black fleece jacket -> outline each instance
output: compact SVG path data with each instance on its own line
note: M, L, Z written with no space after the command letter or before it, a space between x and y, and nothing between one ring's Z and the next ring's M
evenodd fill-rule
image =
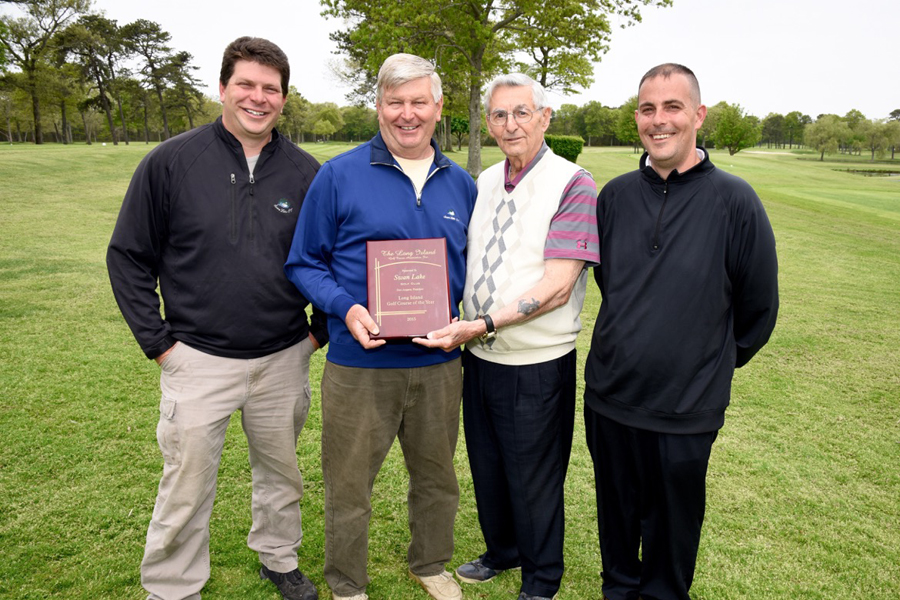
M304 197L319 166L316 160L273 130L272 139L263 149L251 177L240 142L224 128L220 118L214 123L194 129L162 143L143 159L130 182L108 249L107 264L114 294L128 325L148 358L158 357L178 340L209 354L233 358L255 358L277 352L304 339L311 330L304 310L309 303L282 272ZM312 333L321 347L328 342L324 313L313 310ZM164 302L165 318L161 317L157 281Z
M593 271L603 297L586 366L586 406L604 416L631 427L666 433L699 433L720 429L729 400L734 369L747 363L767 341L775 325L778 306L777 263L774 235L761 201L748 183L715 167L703 150L704 160L684 173L673 171L665 181L647 164L647 155L642 156L640 169L613 179L602 190L597 201L602 264Z

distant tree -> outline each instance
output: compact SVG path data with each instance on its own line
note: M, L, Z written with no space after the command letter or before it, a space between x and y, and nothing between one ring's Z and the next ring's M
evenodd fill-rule
M857 124L857 132L863 136L865 148L871 153L870 158L870 162L874 162L876 154L883 157L890 146L890 141L888 138L887 122L882 120L866 120Z
M168 62L166 69L167 79L171 86L167 97L171 99L171 106L183 109L188 122L188 129L195 128L194 118L203 105L203 94L198 88L200 82L192 73L200 68L192 64L193 56L188 52L182 51L174 54Z
M638 104L638 97L635 95L628 99L617 111L615 133L616 137L624 144L631 144L635 152L639 151L640 145L640 139L635 118L635 114Z
M337 131L332 122L325 118L322 118L316 122L313 127L313 133L317 136L322 136L326 139Z
M70 108L74 109L83 94L79 81L78 67L72 64L63 62L56 65L56 69L47 74L45 92L45 98L59 108L59 119L53 118L52 122L57 141L65 144L72 143L72 130L69 115Z
M893 110L890 114L888 118L889 121L900 121L900 108Z
M891 160L895 160L895 153L898 146L900 146L900 120L890 120L885 123L885 138L891 150Z
M0 45L4 50L5 60L21 71L23 77L15 79L23 90L31 97L35 145L43 143L40 97L45 83L45 75L49 68L49 61L53 48L52 43L56 34L78 14L86 12L91 0L33 0L21 4L25 13L24 17L17 18L7 15L0 16L3 32L0 38Z
M355 141L367 140L371 138L377 133L379 128L378 124L376 110L362 106L341 107L340 111L344 125L341 131L350 141L357 140Z
M310 102L300 94L294 86L290 86L286 102L280 119L277 125L279 131L287 134L290 139L296 143L301 143L304 141L303 132L312 128L310 125L311 107Z
M84 130L86 143L90 146L97 138L97 133L102 122L102 118L96 104L89 98L84 98L78 105L78 111L81 117Z
M785 115L784 124L784 131L788 139L789 149L793 149L794 140L804 140L804 128L813 121L809 116L797 111L793 111Z
M721 101L707 109L707 115L702 126L698 131L698 136L700 139L699 145L705 148L709 145L713 145L717 148L723 147L715 142L715 133L719 118L724 109L728 108L728 102Z
M84 15L60 33L59 39L63 52L72 59L80 68L83 79L90 82L97 89L97 99L107 118L107 123L113 144L117 146L119 138L115 124L110 100L119 65L125 54L116 22L99 15ZM127 130L124 126L124 116L121 110L121 100L117 99L125 137Z
M777 146L782 145L785 137L784 124L784 116L776 113L770 113L762 120L761 129L762 141L766 142L769 148L774 144Z
M453 116L451 119L451 133L457 137L457 151L461 151L461 145L463 137L469 133L470 129L468 119L463 117Z
M168 45L171 39L171 35L163 30L159 24L145 19L139 19L122 27L121 33L130 50L142 59L143 63L140 70L146 84L155 91L162 120L164 139L168 139L170 135L169 120L164 95L171 72L172 48Z
M758 119L750 115L745 115L743 110L738 104L726 106L719 116L715 131L716 148L728 148L729 155L733 155L743 149L754 146L760 140L760 131Z
M136 78L127 78L121 77L117 83L117 94L122 97L129 108L129 117L127 123L122 125L127 129L129 125L136 131L142 130L145 143L149 143L150 135L150 113L156 110L149 93Z
M560 108L552 113L551 124L547 131L548 133L556 135L578 135L577 121L579 114L579 108L573 104L563 104Z
M615 134L617 111L608 107L604 107L600 102L594 101L590 101L583 106L580 110L581 118L584 128L581 133L583 137L586 137L589 145L593 143L594 138L600 139L602 145L604 137L608 144L612 145Z
M2 89L4 81L0 80L0 114L2 114L2 121L6 127L6 131L4 132L7 142L11 144L13 142L12 125L12 118L13 108L11 98L12 94L10 91Z
M315 135L331 135L342 130L345 124L339 108L336 103L328 102L323 103L312 103L310 107L310 115L308 123L312 128L310 131ZM321 121L327 121L331 124L332 130L328 133L321 133L325 125L319 125ZM315 130L318 126L319 131Z
M823 161L825 152L835 153L839 148L852 134L848 125L836 115L822 115L813 123L806 126L804 133L804 143L820 152L820 161Z
M861 155L862 149L867 147L866 141L868 126L868 120L862 112L856 109L852 109L844 115L843 120L848 126L851 132L851 136L846 142L846 148L850 153L855 152Z

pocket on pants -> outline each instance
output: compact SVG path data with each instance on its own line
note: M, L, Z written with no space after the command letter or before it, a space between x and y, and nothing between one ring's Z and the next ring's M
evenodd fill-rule
M164 418L170 420L174 419L176 407L176 400L163 396L161 399L160 408L160 412L161 418Z
M160 450L166 464L172 465L176 465L180 464L181 455L180 446L180 435L176 418L177 404L175 400L166 396L162 396L160 404L160 417L157 428L157 439Z

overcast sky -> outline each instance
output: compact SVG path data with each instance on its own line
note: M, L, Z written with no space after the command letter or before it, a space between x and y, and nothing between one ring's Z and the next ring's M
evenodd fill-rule
M634 94L642 73L661 62L680 62L694 69L700 82L704 103L711 105L722 100L742 105L749 113L762 117L771 112L784 114L796 109L814 118L820 113L844 114L855 107L870 118L883 118L900 106L900 0L675 0L671 8L643 8L643 22L623 30L615 25L609 51L595 67L595 85L576 97L553 96L555 106L597 100L608 106L618 106ZM156 21L172 35L172 47L192 53L209 93L217 96L217 79L223 48L234 39L244 34L268 38L283 48L292 63L292 83L309 101L347 104L344 90L330 74L328 63L336 59L328 33L342 27L342 21L321 17L318 0L94 0L94 6L122 25L139 17Z

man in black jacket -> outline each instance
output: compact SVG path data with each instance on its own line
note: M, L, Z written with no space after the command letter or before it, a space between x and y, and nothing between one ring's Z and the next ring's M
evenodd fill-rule
M588 445L594 460L604 595L610 600L688 600L705 509L705 483L709 456L729 402L733 370L746 364L768 339L774 327L778 308L777 265L774 236L760 199L745 181L714 168L705 150L695 147L696 134L706 115L695 75L683 65L665 64L650 70L641 81L635 118L645 150L638 170L615 178L602 189L597 202L602 265L593 271L603 297L586 366L585 416Z
M240 409L252 468L252 526L247 540L262 562L260 577L271 580L287 600L313 600L318 597L314 586L298 569L297 551L302 537L299 503L303 484L297 464L296 443L310 407L309 360L312 353L328 341L324 314L314 310L311 327L304 312L308 302L285 277L283 268L303 200L319 164L273 129L287 98L289 63L280 48L265 39L244 37L232 42L225 50L220 77L221 119L164 142L145 157L132 178L108 249L107 262L114 295L126 320L146 356L160 364L162 396L157 436L165 464L141 566L141 580L150 600L198 599L209 574L209 523L226 429L232 413ZM164 301L165 318L161 317L157 281Z

